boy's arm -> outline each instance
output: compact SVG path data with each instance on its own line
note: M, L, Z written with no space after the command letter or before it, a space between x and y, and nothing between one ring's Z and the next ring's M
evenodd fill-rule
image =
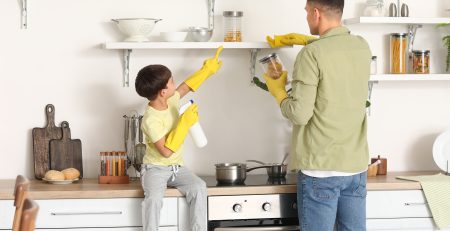
M154 143L155 146L158 151L163 157L168 158L174 153L171 150L166 147L165 148L166 136L163 136L161 139Z
M195 92L205 80L215 73L219 70L223 62L218 60L220 54L223 49L223 46L220 46L217 50L215 56L212 58L205 60L202 68L186 79L184 82L189 88L191 90ZM180 91L180 95L181 97L181 93Z
M190 92L190 90L189 86L185 83L184 82L178 86L176 90L180 94L180 98L183 98L186 94Z

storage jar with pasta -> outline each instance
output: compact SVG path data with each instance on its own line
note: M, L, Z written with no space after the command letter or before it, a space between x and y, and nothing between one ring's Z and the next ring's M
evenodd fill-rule
M408 38L407 33L394 33L390 35L390 72L393 74L406 74L407 72L407 68L408 50L407 52L408 46Z
M429 74L430 72L430 51L428 50L414 50L413 53L413 73L418 74Z

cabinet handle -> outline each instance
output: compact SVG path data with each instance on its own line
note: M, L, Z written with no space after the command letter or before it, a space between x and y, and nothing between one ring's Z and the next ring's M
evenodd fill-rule
M426 202L422 202L424 203L404 203L405 206L417 206L425 205L429 204Z
M74 215L121 215L122 213L122 211L101 211L99 212L51 212L51 215L53 216L57 216Z

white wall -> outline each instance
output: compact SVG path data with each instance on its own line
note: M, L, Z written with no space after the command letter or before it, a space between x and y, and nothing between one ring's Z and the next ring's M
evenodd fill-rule
M98 152L103 151L122 150L123 122L122 115L134 109L142 112L147 102L136 94L133 86L135 77L139 69L147 64L158 63L167 65L173 72L176 82L181 83L185 77L199 68L203 60L213 54L213 50L141 50L132 52L131 71L131 88L122 88L121 55L119 51L102 49L101 44L110 41L121 41L122 36L110 19L125 17L154 17L163 19L155 28L152 39L156 41L160 31L178 30L191 26L207 26L206 0L95 0L41 0L29 2L29 29L20 30L20 9L18 1L0 1L0 19L2 31L0 39L0 97L2 109L0 116L4 128L0 129L0 178L14 178L17 174L34 175L32 149L31 128L45 126L44 108L49 102L56 106L56 122L69 121L73 138L81 139L83 146L83 160L85 176L96 177L98 172ZM290 137L288 123L282 118L274 100L266 93L250 85L249 68L249 52L244 50L224 50L221 57L224 63L222 69L202 86L198 93L187 95L198 102L201 122L209 140L208 147L197 149L188 137L185 154L186 165L199 174L214 175L214 164L220 162L241 162L247 159L257 159L269 162L280 162L283 154L288 149ZM371 156L381 155L388 158L390 171L419 170L437 170L432 158L432 144L437 135L450 127L450 82L438 81L434 82L382 82L374 86L372 112L369 132ZM305 0L216 0L216 28L213 41L221 41L221 12L225 10L244 10L244 41L263 41L266 35L292 32L309 33L304 10ZM407 32L404 26L380 26L358 25L349 27L354 33L363 35L370 42L374 54L378 56L380 72L387 69L387 34L394 32ZM432 73L443 73L445 52L440 39L446 31L429 26L419 30L416 47L432 50ZM450 8L447 0L405 0L410 6L411 16L438 17L447 16L443 9ZM347 0L344 18L360 16L362 0ZM296 55L300 48L279 50L284 63L291 69Z

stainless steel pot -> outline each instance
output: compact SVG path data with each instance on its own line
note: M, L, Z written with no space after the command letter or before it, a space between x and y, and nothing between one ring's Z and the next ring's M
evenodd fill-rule
M256 160L247 160L247 162L254 162L262 165L256 168L266 168L267 170L267 174L269 178L283 178L286 176L287 172L287 165L282 163L281 164L273 163L269 164Z
M255 169L264 168L267 166L260 166L252 168L247 169L247 168L246 164L240 163L218 163L220 164L215 164L216 168L216 179L219 184L243 184L246 178L246 173Z

